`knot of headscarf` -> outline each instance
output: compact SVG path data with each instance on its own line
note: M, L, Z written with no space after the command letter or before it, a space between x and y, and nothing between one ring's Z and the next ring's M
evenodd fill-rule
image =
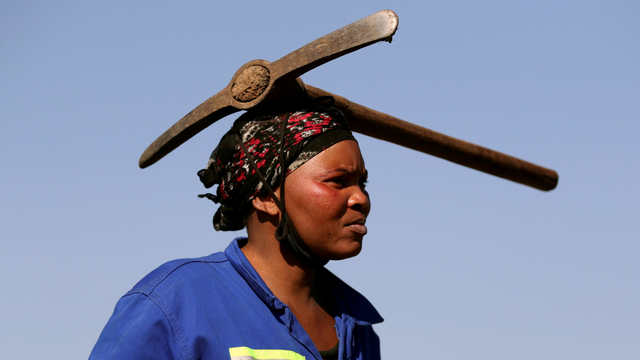
M209 194L203 195L221 205L214 215L213 224L216 231L232 231L244 228L243 218L243 210L264 188L261 178L255 171L256 167L272 189L280 183L281 166L280 151L284 152L284 162L287 169L286 176L327 148L343 140L355 140L345 121L343 114L334 107L318 107L310 106L296 111L272 114L247 112L237 119L230 131L225 134L217 147L212 153L206 168L198 172L200 179L207 188L218 185L216 195ZM287 122L282 144L280 132L283 120ZM250 156L245 155L244 147L249 152ZM251 158L255 163L255 168L250 164ZM242 140L243 146L238 143Z

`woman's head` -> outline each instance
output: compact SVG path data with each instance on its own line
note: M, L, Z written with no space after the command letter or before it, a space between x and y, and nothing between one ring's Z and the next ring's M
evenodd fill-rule
M198 173L206 188L218 184L217 195L205 194L212 200L221 204L213 219L215 230L241 230L245 225L245 216L252 214L267 215L275 228L262 228L263 221L249 222L262 230L250 226L249 231L260 238L273 230L274 237L306 268L316 268L324 265L331 259L342 259L357 255L360 251L362 238L366 232L365 221L370 209L369 196L363 189L367 174L359 148L341 112L331 106L321 105L316 100L315 105L305 102L306 106L298 106L292 111L249 112L240 117L213 152L207 168ZM259 208L263 198L269 198L276 206L270 215Z

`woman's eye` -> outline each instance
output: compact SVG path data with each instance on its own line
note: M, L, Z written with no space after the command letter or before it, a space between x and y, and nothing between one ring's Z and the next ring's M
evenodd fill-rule
M363 189L365 189L368 182L368 180L366 179L362 179L360 182L360 187Z

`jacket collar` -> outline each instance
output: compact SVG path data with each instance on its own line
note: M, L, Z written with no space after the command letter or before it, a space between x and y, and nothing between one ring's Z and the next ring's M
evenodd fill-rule
M384 320L369 301L363 296L329 271L323 267L318 270L316 281L326 281L330 286L333 291L333 303L337 306L334 310L339 313L334 316L339 316L346 315L362 325L379 323ZM238 273L247 283L260 299L270 308L276 310L282 310L287 306L276 298L261 278L244 254L241 249L249 240L245 237L240 237L233 240L229 246L225 249L225 254L231 264Z

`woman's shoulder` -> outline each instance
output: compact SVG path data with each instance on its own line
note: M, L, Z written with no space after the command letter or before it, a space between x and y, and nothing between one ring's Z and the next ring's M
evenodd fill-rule
M218 252L207 256L196 258L187 258L168 261L152 271L137 283L125 296L134 293L140 293L148 296L159 291L164 287L175 288L176 286L185 287L199 283L203 277L210 281L228 276L228 271L225 271L225 265L228 265L228 260L223 252Z

